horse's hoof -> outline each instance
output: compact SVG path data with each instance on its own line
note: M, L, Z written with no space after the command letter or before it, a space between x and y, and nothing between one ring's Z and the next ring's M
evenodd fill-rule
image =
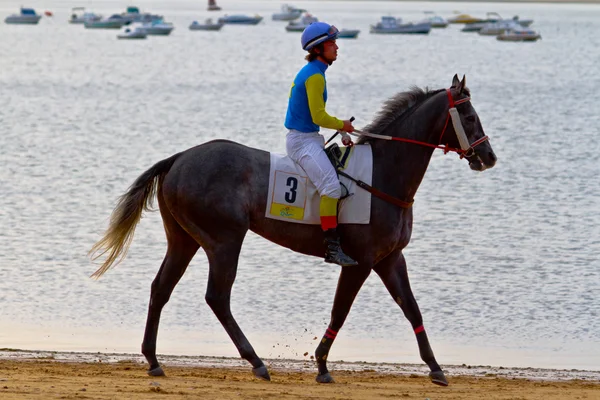
M431 378L432 383L442 386L448 386L448 382L442 370L439 371L431 371L429 374L430 380Z
M335 383L335 381L329 372L323 374L317 375L316 380L319 383Z
M268 381L270 381L270 376L266 367L266 366L263 365L263 366L257 368L253 368L252 371L255 376L261 379Z
M158 366L158 367L151 369L148 370L147 373L150 376L165 376L165 374L161 366Z

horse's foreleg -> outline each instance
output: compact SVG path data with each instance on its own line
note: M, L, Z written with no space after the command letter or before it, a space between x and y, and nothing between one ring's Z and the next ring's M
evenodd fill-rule
M237 243L221 244L215 249L207 250L207 254L210 262L210 269L207 290L205 298L207 302L223 326L238 350L241 357L251 363L254 375L265 380L271 380L268 371L262 360L258 357L253 348L245 336L231 313L230 304L231 291L236 275L239 255L241 248L243 237Z
M341 272L337 287L333 305L330 323L316 350L315 355L318 368L318 375L315 380L320 383L330 383L334 382L327 368L327 358L331 347L336 337L337 333L343 325L358 292L369 275L372 269L358 266L356 267L344 267Z
M152 284L146 326L141 350L149 364L148 374L152 376L161 376L165 374L158 362L156 355L156 346L159 323L161 312L164 306L168 301L174 288L183 275L189 263L199 248L199 244L182 230L180 235L173 240L169 240L167 253L159 270Z
M381 279L393 298L402 310L404 314L411 324L415 333L419 348L421 358L430 368L430 377L432 382L446 387L448 383L441 368L435 359L426 333L423 326L422 316L417 303L412 292L407 272L406 262L401 250L396 250L383 260L376 265L374 269Z

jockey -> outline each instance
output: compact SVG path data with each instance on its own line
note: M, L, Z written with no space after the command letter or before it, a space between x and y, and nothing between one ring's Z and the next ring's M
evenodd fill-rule
M285 126L289 131L286 138L286 150L289 157L303 168L321 196L320 205L320 213L321 225L324 232L326 248L325 262L346 266L353 266L358 264L341 250L337 225L338 201L341 195L340 183L336 172L324 151L324 137L319 134L320 127L348 132L353 132L354 128L350 120L341 120L329 115L325 109L327 94L325 71L337 58L337 47L336 40L339 31L336 27L323 22L311 23L303 32L301 38L302 48L309 52L305 58L308 62L296 75L290 91ZM343 141L345 145L351 145L350 135L345 135Z

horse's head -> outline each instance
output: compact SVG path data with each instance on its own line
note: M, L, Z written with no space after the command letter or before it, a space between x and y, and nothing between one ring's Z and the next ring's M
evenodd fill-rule
M470 93L466 85L466 78L464 75L461 82L456 74L453 78L451 87L447 91L447 95L450 109L448 119L444 130L441 137L440 143L448 146L462 149L462 156L468 160L470 168L477 171L482 171L494 166L497 159L482 126L478 116L470 101ZM448 123L450 119L452 123Z

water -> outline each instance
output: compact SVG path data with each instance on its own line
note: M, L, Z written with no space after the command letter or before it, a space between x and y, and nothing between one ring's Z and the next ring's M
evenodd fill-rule
M534 367L600 369L600 230L598 162L600 123L595 99L600 87L595 56L599 49L600 8L594 5L535 4L378 2L297 2L323 20L362 31L357 41L340 41L339 59L328 72L329 112L342 117L356 116L358 128L369 123L388 97L411 86L448 87L454 73L466 74L473 101L499 160L494 169L477 174L455 156L436 153L415 200L413 240L405 251L412 285L439 363ZM273 1L222 1L228 13L264 14L265 21L256 27L228 26L218 33L188 31L191 20L222 15L207 13L202 1L137 1L141 9L163 14L177 26L172 36L139 42L117 41L115 31L89 31L66 23L72 3L64 1L38 1L37 10L52 10L55 16L34 27L0 25L0 347L49 350L139 352L151 283L164 255L166 244L159 213L147 214L140 224L126 261L97 282L88 278L96 268L85 255L102 234L116 200L143 170L169 155L213 138L227 138L282 154L285 150L283 121L289 84L304 61L298 34L286 33L283 24L269 20L281 3ZM243 249L232 301L233 313L261 357L307 359L327 326L339 270L316 259L296 254L249 233ZM420 362L412 329L375 274L364 285L331 352L331 360L355 361ZM163 312L157 351L170 354L237 356L234 346L203 299L207 277L207 258L199 251ZM532 19L543 40L532 44L498 42L493 38L463 33L455 25L423 37L370 35L367 27L386 13L417 21L427 9L448 17L455 9L482 17L488 10ZM116 0L83 3L105 14L122 11L124 5ZM2 2L1 18L17 10L20 2Z

